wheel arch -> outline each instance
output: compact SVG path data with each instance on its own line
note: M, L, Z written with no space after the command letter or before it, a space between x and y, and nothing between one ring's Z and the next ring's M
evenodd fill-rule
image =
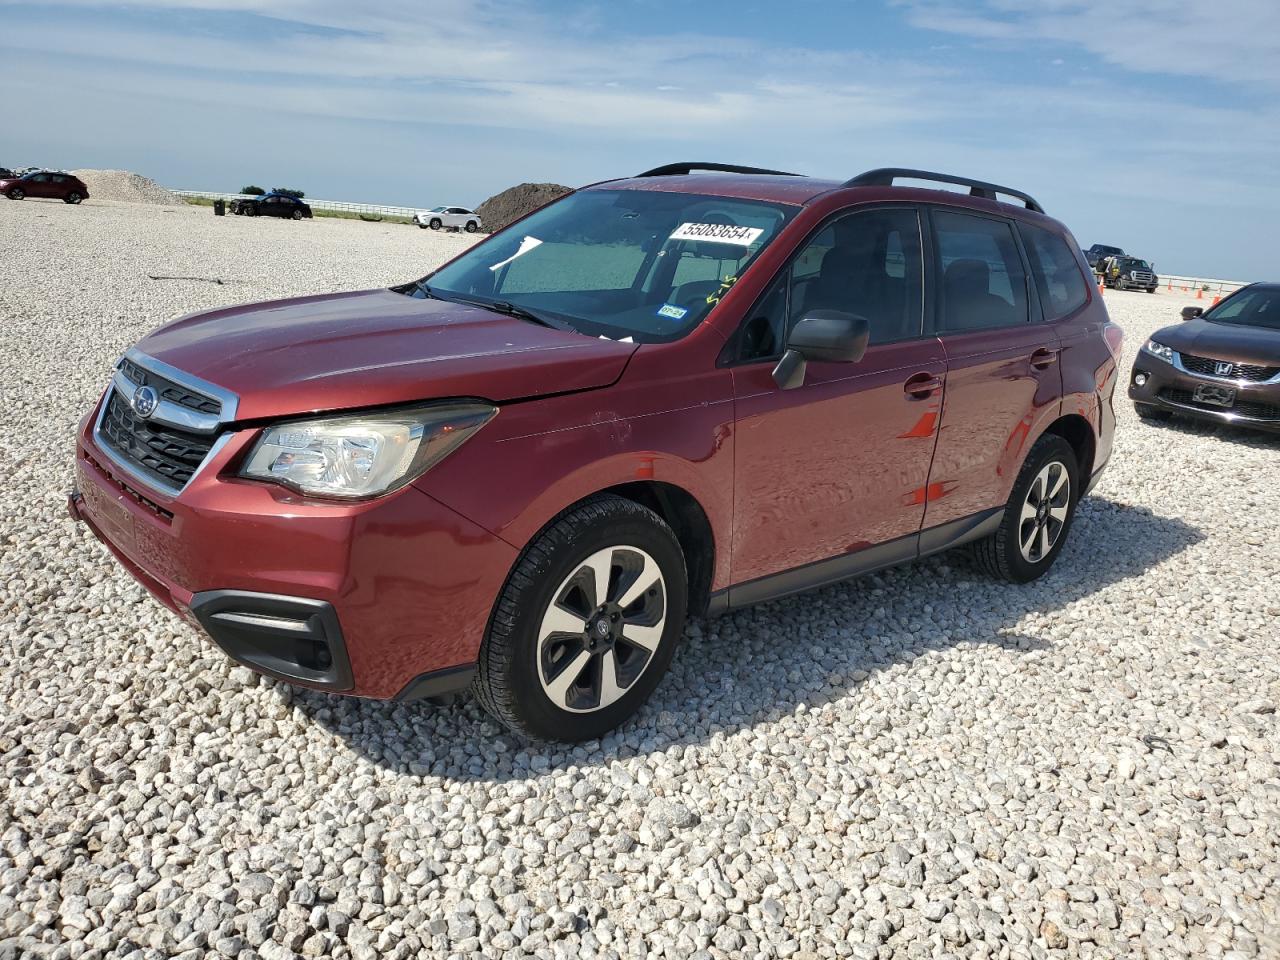
M1063 438L1072 448L1075 453L1080 472L1079 480L1082 490L1088 487L1093 470L1097 446L1097 438L1093 427L1084 416L1075 413L1063 415L1048 425L1041 435L1055 434Z

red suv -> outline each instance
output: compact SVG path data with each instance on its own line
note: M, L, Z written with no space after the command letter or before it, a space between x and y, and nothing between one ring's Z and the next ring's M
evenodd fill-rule
M181 318L144 338L121 359L106 393L80 426L72 509L160 601L199 625L236 661L279 678L338 693L409 700L470 686L493 715L519 732L567 740L596 737L634 713L660 681L682 636L686 617L761 602L969 543L992 574L1019 583L1042 576L1063 546L1077 504L1111 454L1120 331L1110 323L1075 240L1027 195L1005 187L919 171L876 170L843 183L727 165L677 164L570 193L472 248L421 281L398 287L225 308ZM900 178L961 184L969 193L895 186Z
M77 177L72 174L50 171L31 171L19 176L0 180L0 193L12 200L21 200L27 198L48 198L62 200L66 203L74 205L89 197L89 193L84 183Z

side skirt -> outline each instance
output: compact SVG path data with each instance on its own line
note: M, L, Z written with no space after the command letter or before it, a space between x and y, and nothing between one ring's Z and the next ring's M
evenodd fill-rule
M881 570L950 549L989 536L999 527L1004 508L995 508L900 538L740 584L715 592L710 599L707 613L714 614L788 596Z

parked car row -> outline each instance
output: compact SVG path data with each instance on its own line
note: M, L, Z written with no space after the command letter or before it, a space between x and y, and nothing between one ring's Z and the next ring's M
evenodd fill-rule
M0 178L0 193L12 200L22 200L28 198L38 198L59 199L68 204L77 204L89 197L88 189L80 179L72 174L60 171L32 170L18 176Z

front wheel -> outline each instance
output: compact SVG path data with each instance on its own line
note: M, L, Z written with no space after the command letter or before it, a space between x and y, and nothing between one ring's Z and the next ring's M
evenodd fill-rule
M1065 543L1079 497L1078 465L1072 448L1061 436L1046 433L1033 446L1014 484L999 528L989 537L975 544L974 553L979 564L994 577L1017 583L1026 583L1038 578L1048 571Z
M442 225L442 221L437 218L433 218L430 222L429 227L433 230L437 230L441 229Z
M1154 294L1156 291L1156 287L1149 287L1145 289L1148 294Z
M292 219L296 221L300 221L305 216L301 210L295 209L292 213Z
M478 227L475 221L468 221L465 226L466 233L475 233Z
M666 671L684 630L687 603L687 578L684 557L673 530L650 509L617 496L599 496L567 510L538 535L516 563L498 599L480 655L474 688L480 703L503 724L526 736L571 741L595 739L633 715L650 695Z
M83 197L77 192L73 191L66 196L64 202L71 205L75 205L80 203Z
M14 187L9 190L8 195L10 199L19 201L25 199L25 193L22 188Z

